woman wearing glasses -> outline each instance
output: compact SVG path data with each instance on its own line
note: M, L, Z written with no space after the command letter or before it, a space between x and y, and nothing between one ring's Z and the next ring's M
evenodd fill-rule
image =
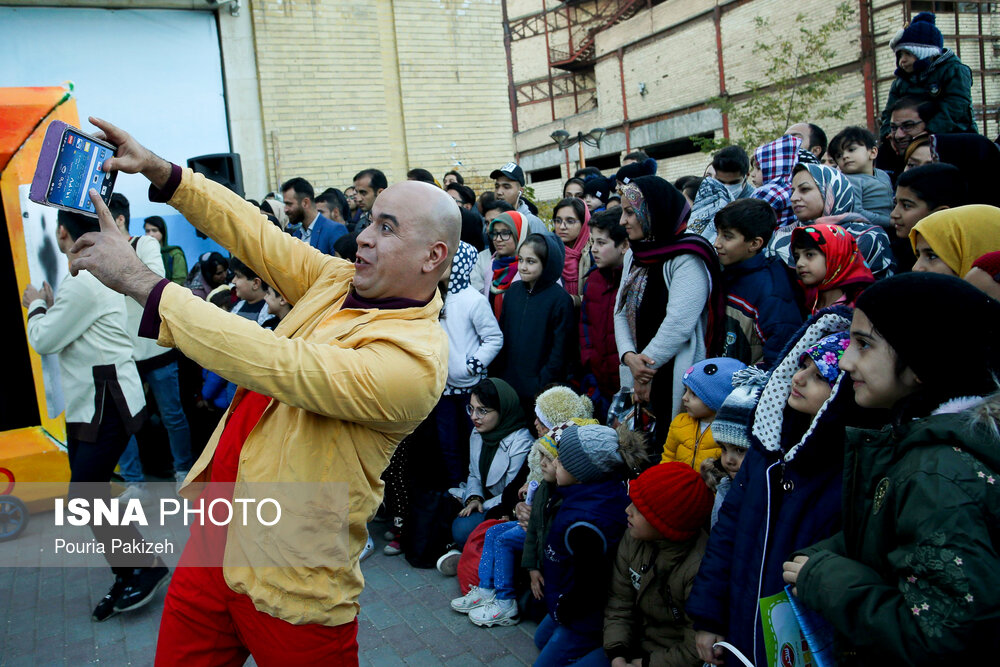
M561 275L564 288L572 296L574 308L579 309L582 301L586 276L594 262L590 252L590 231L589 227L590 211L581 198L569 197L559 201L554 209L553 225L555 234L565 244L565 260Z
M513 282L520 280L518 272L517 250L530 232L526 221L517 211L509 211L500 214L489 223L488 235L495 249L492 260L491 273L485 277L484 293L489 300L495 316L499 319L504 295Z
M473 431L469 440L470 462L467 481L449 491L464 505L452 525L452 536L459 550L474 529L486 518L489 511L499 507L505 488L515 480L534 442L527 428L518 395L510 385L499 379L486 379L479 383L472 391L467 411L473 423Z

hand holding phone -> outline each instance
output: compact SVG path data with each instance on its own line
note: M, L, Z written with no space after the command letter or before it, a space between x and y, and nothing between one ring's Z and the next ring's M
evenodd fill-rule
M61 121L53 121L47 128L32 184L29 193L29 199L38 203L97 217L97 213L89 195L90 188L96 190L105 203L110 201L117 172L103 169L104 163L114 157L117 146L85 133Z

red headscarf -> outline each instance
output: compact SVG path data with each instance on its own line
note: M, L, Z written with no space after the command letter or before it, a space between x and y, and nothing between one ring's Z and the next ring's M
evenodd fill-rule
M579 283L582 277L579 276L580 260L584 252L588 252L588 244L590 240L590 232L589 225L590 215L589 208L584 204L582 208L584 212L580 232L573 244L565 246L565 259L562 274L563 286L570 295L577 295L579 291ZM560 208L572 208L576 214L576 207L569 205Z
M873 274L865 264L854 237L841 226L834 224L813 224L794 229L791 236L791 243L794 248L798 239L807 236L816 243L826 259L826 275L819 285L805 287L805 302L811 313L815 311L820 293L835 288L843 289L848 296L849 306L853 304L862 289L875 281ZM846 289L850 286L855 286L852 290Z

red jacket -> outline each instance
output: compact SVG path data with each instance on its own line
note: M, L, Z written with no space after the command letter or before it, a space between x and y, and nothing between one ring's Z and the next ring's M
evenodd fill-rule
M620 387L619 366L620 362L616 343L613 317L616 297L622 274L622 268L618 267L610 271L595 269L588 274L582 302L580 326L580 341L581 359L584 369L593 373L597 379L600 389L609 397L615 394Z

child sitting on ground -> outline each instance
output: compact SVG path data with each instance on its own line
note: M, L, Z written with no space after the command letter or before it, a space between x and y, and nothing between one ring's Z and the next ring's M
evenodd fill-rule
M691 620L682 611L703 556L708 537L704 527L712 507L712 494L696 472L682 463L672 462L647 469L629 484L628 530L618 547L604 619L603 649L597 649L593 655L595 661L606 656L612 667L627 667L631 665L698 665Z
M734 374L732 383L734 388L717 412L712 427L715 440L720 449L720 458L711 460L713 471L719 473L714 504L711 515L711 526L714 527L718 519L718 514L747 451L751 447L749 427L758 398L767 378L765 373L755 368L748 368Z
M515 596L514 579L516 566L515 553L525 547L527 530L531 529L527 522L511 521L492 526L486 531L479 566L478 585L473 585L466 594L451 601L452 610L469 614L470 621L481 627L516 624L520 620ZM589 399L579 396L567 387L557 386L544 391L536 401L536 428L542 435L531 450L528 459L529 472L528 483L535 481L538 487L530 504L533 508L536 501L544 506L549 496L547 485L555 483L554 459L556 454L557 435L552 434L554 423L568 425L571 419L580 424L597 423L591 419L592 405Z
M791 251L794 258L799 283L804 291L803 313L810 316L825 307L840 304L852 306L861 292L876 280L866 265L853 236L842 227L834 224L815 224L793 229L791 241Z
M893 193L892 182L887 172L873 166L878 153L876 136L866 129L856 126L849 126L836 135L830 142L828 150L842 173L846 175L853 187L855 200L855 211L874 223L886 228L891 227L890 216L893 206Z
M715 216L716 238L714 243L722 268L722 286L727 296L724 346L718 355L737 359L748 365L763 365L766 369L773 366L785 344L802 323L789 272L783 263L763 253L772 235L776 220L773 210L766 202L756 199L740 199L724 207Z
M663 449L660 464L679 460L696 470L701 470L703 462L719 455L719 449L712 436L711 425L716 413L731 390L733 374L746 367L740 360L723 357L704 359L687 370L682 379L685 390L682 400L684 411L678 414L671 423Z
M543 596L548 612L535 633L535 642L540 651L535 667L553 667L574 662L603 645L603 612L606 602L611 565L626 524L625 510L629 502L623 482L629 470L635 470L641 451L632 439L620 443L616 432L608 427L596 425L579 426L573 425L563 431L559 444L559 455L555 463L557 486L555 494L562 502L552 520L542 557Z

